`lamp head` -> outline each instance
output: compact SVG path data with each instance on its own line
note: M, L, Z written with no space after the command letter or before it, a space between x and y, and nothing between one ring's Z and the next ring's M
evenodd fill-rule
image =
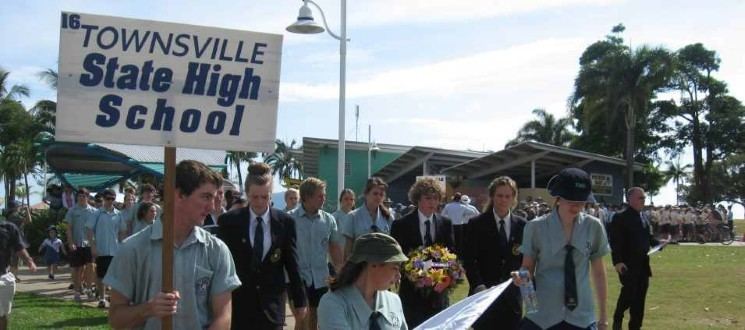
M286 29L288 32L302 34L315 34L324 32L325 30L322 26L318 25L314 20L311 9L308 7L307 2L304 2L302 7L300 8L298 16L297 21L287 27Z
M376 143L374 141L372 145L370 148L371 151L376 152L380 150L380 149Z

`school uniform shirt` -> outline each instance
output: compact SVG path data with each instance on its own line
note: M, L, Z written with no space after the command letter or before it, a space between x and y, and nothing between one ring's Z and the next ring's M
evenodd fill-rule
M353 284L327 293L321 298L318 309L318 323L319 329L330 330L370 329L370 318L373 312L377 312L381 315L376 319L380 330L408 330L407 324L406 324L400 299L396 294L389 291L377 291L374 310L368 305L358 288Z
M545 329L563 321L579 327L587 327L595 321L594 303L590 283L590 262L602 257L610 252L608 242L604 228L598 219L587 214L581 213L576 217L569 245L573 246L573 258L575 266L575 276L577 283L577 290L578 306L573 310L567 309L564 305L564 264L566 253L565 247L566 243L561 222L556 209L551 212L526 224L523 234L523 243L520 248L520 252L535 259L536 265L534 276L536 287L536 293L540 306L538 312L527 315L528 319Z
M337 224L333 216L329 213L319 209L317 213L313 215L307 213L302 205L289 212L295 222L296 238L298 261L298 269L302 279L306 287L312 286L317 289L327 287L326 280L330 277L328 263L329 244L339 244L343 239L338 230Z
M336 221L339 234L342 238L340 243L339 243L343 251L346 243L346 241L342 232L344 229L345 222L347 222L348 213L345 213L343 210L339 209L332 214L334 218Z
M86 223L88 222L88 218L97 210L86 203L83 207L77 204L75 206L67 211L65 215L65 221L71 228L73 238L68 238L66 239L79 247L82 246L83 241L87 240L86 231Z
M152 225L152 224L146 222L141 220L135 220L132 225L132 233L130 236ZM156 218L153 222L159 222L160 220Z
M115 256L119 246L119 233L122 229L122 220L120 216L120 212L114 208L110 211L100 208L89 217L85 227L93 232L97 256Z
M174 247L174 289L179 291L181 298L178 304L178 311L173 317L173 329L203 329L208 327L212 321L211 297L233 290L241 285L230 253L226 245L220 240L199 227L195 227L180 247ZM162 223L158 221L124 241L117 255L113 259L103 282L127 298L135 306L146 302L158 294L162 285ZM150 317L138 329L161 329L161 318Z
M56 253L60 253L63 244L61 240L59 238L49 239L51 238L47 238L43 241L42 245L46 250L47 248L52 250Z
M350 212L343 223L342 234L353 241L360 236L372 232L373 223L378 228L378 232L384 233L390 235L390 228L392 220L387 219L381 214L380 207L377 209L376 218L374 221L371 217L365 205Z

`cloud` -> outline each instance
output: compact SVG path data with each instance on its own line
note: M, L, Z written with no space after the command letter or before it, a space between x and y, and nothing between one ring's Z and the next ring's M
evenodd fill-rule
M576 73L576 59L582 51L587 42L578 38L547 39L502 49L493 50L431 63L425 63L412 67L400 68L361 77L347 77L347 98L374 97L401 94L424 97L430 96L445 97L454 95L491 93L498 91L503 94L550 89L559 81L564 82ZM301 82L282 83L282 102L301 102L327 100L338 98L338 83L312 84Z
M349 23L364 26L378 26L399 23L455 22L519 14L549 9L573 6L605 6L623 2L619 0L535 0L525 1L503 0L473 0L463 1L441 0L378 0L370 1L353 2L349 9L351 9Z

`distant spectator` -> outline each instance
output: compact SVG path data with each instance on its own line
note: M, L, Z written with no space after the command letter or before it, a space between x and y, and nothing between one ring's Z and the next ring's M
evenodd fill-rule
M48 272L48 278L54 281L57 266L60 260L60 254L66 254L63 242L59 239L56 227L50 226L47 231L48 237L42 243L39 248L39 253L43 255Z
M299 197L299 193L298 189L292 188L290 188L285 191L284 196L284 200L286 205L284 209L285 213L295 209L298 205Z

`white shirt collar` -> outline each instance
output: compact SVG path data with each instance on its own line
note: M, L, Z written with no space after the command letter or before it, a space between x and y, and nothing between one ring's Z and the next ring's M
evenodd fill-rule
M256 218L260 216L262 219L263 223L267 223L269 220L269 212L270 208L267 208L263 214L259 215L256 214L250 206L249 207L250 217L250 221L252 222L256 221Z
M425 221L429 220L433 222L434 214L430 215L430 217L426 217L422 212L418 210L418 215L419 221L421 225L424 225Z
M498 224L500 220L504 220L506 224L507 223L510 221L511 217L511 211L508 211L507 215L503 218L500 218L495 209L493 209L493 213L496 221L497 221Z

